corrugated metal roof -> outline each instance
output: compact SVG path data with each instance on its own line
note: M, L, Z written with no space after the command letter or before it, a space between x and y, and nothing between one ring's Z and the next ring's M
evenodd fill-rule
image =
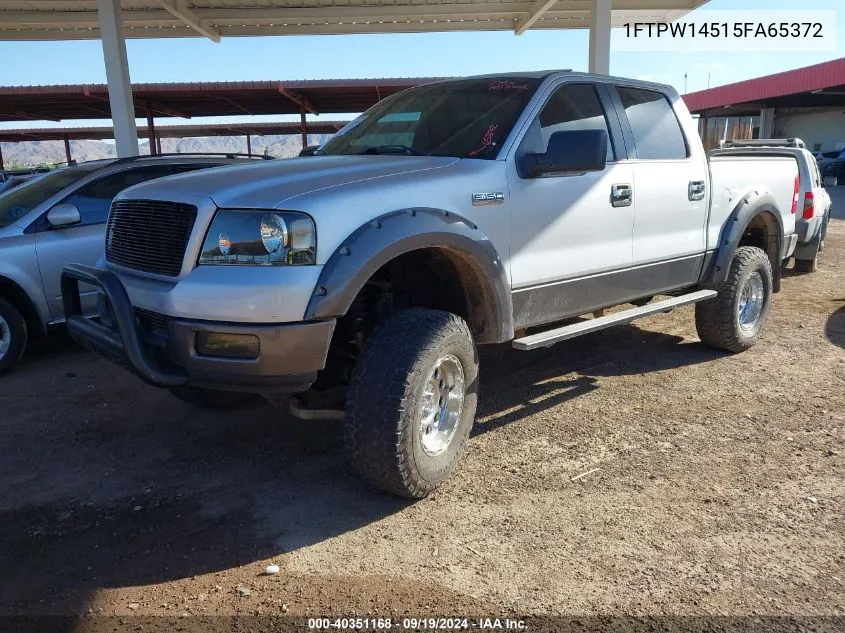
M238 123L195 125L168 125L155 127L155 135L159 138L178 138L224 136L258 136L294 134L298 135L302 132L300 122L275 122L271 123ZM96 127L34 128L10 129L0 129L0 142L44 141L49 140L99 140L115 138L113 128L109 126ZM308 121L307 130L309 134L333 134L348 122L344 121ZM138 126L138 137L148 137L148 126Z
M835 60L784 72L717 87L684 95L683 99L691 113L750 103L757 103L772 99L816 91L845 85L845 57Z
M206 37L215 41L233 36L372 33L442 32L512 30L519 34L528 29L585 28L589 26L590 3L586 0L560 0L553 2L528 0L178 0L121 0L124 36L132 38ZM96 0L0 0L0 40L53 40L98 39L100 35ZM675 20L709 0L613 0L612 24L616 27L633 20L659 22Z
M148 108L156 117L242 116L276 114L299 114L302 109L311 114L363 112L383 98L410 87L435 81L439 78L384 78L298 81L260 81L132 84L132 92L138 119L146 117ZM106 84L0 87L0 121L90 119L111 118L108 89Z

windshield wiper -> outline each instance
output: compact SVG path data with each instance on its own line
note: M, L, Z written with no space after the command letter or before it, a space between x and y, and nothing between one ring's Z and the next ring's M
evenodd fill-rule
M390 145L384 145L367 147L360 152L362 154L393 154L402 153L410 155L423 156L421 153L408 146L397 144Z

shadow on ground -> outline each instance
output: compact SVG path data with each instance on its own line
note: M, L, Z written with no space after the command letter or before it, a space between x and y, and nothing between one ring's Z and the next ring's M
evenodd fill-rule
M350 474L343 460L341 430L338 422L289 420L266 405L239 412L201 412L184 404L64 341L56 351L36 352L18 371L2 379L0 398L0 443L5 449L0 471L0 613L84 613L96 588L144 585L224 570L301 548L358 528L404 509L408 502L372 491ZM696 343L683 343L682 338L623 326L609 334L588 336L547 350L525 354L503 346L482 350L481 417L475 433L485 433L598 388L594 377L659 371L708 361L720 355ZM539 399L551 390L562 390L551 398Z
M478 414L483 421L474 426L473 435L479 435L564 403L598 388L596 377L639 374L667 370L709 361L725 355L696 342L685 342L682 337L640 329L633 324L582 337L545 349L529 352L517 351L506 345L483 349L481 357L481 391ZM546 397L549 392L556 392L552 397Z
M845 305L831 315L825 325L825 333L827 337L831 342L840 347L845 348Z

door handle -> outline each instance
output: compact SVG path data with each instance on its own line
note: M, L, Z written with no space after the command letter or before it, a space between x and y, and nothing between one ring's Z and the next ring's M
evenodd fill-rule
M705 185L704 181L690 181L688 187L688 199L691 201L696 201L703 200L705 196Z
M611 202L613 207L626 207L631 206L633 197L633 190L630 184L613 184L611 191Z

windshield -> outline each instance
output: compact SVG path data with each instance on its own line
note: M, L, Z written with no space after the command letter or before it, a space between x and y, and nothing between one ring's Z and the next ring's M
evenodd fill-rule
M37 177L19 186L0 195L0 228L8 226L28 213L38 205L61 191L65 188L103 166L103 164L82 165L64 168Z
M522 77L509 77L501 79L490 78L450 81L413 88L385 99L343 128L317 151L317 155L358 154L403 154L488 159L495 159L502 143L506 139L518 117L529 102L540 82L538 78Z

